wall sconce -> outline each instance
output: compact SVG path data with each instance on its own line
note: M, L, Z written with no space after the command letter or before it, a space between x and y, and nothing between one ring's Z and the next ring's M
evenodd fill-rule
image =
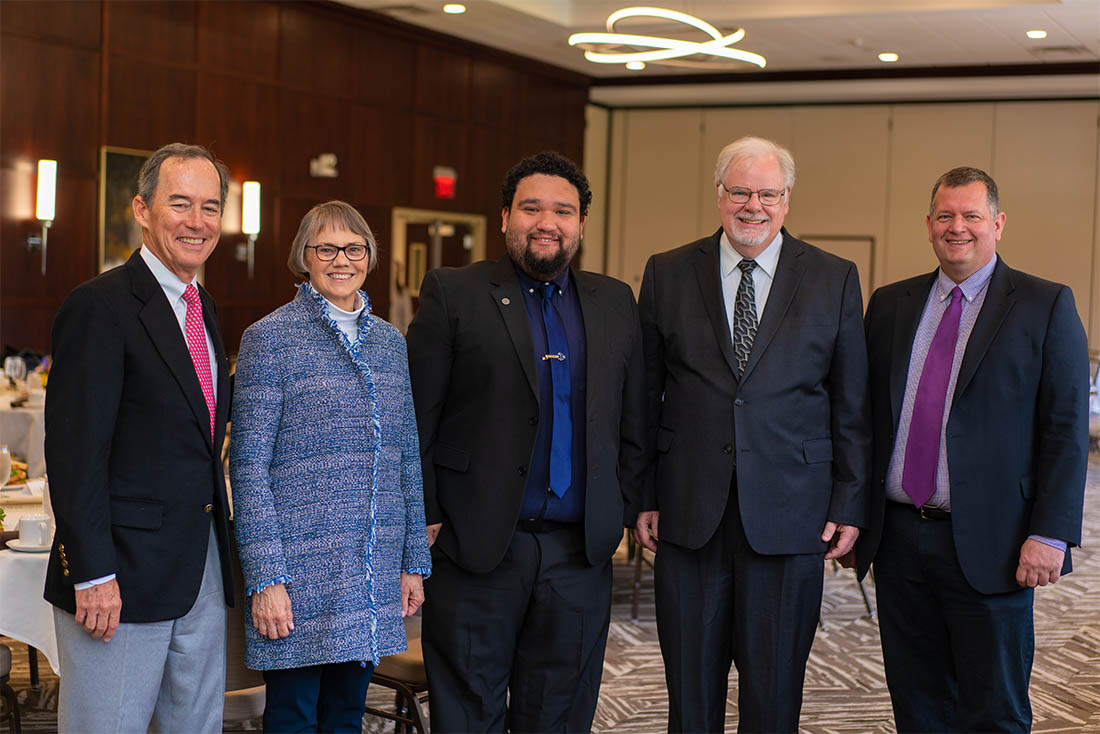
M45 277L47 266L47 252L48 230L55 216L57 161L42 158L38 163L38 168L36 202L36 217L41 225L41 236L32 235L28 236L26 245L28 252L40 248L41 254L41 274Z
M254 263L255 245L260 229L260 202L261 184L256 181L245 181L242 186L242 233L249 235L243 258L240 247L238 247L238 260L243 259L247 261L248 278L252 280L254 272Z

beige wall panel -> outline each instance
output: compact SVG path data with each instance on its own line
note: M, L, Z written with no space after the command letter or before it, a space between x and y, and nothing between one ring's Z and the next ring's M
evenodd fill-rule
M700 164L702 175L697 184L697 191L702 203L697 229L705 233L712 233L720 224L717 207L717 193L713 179L714 170L718 155L724 146L743 136L750 135L767 138L788 148L792 145L794 107L762 107L754 108L709 109L703 110L703 132Z
M585 224L581 264L586 271L607 272L606 235L609 211L608 186L608 160L610 111L604 108L589 104L585 110L586 122L584 139L583 168L588 179L593 198Z
M933 270L938 265L927 236L926 219L932 185L941 174L957 166L968 165L992 172L994 103L962 104L899 105L894 107L890 154L889 199L886 215L886 234L876 266L878 286Z
M1093 101L1078 102L997 103L995 113L994 163L992 173L998 184L1002 209L1007 215L1005 230L997 250L1011 266L1072 287L1083 323L1088 327L1094 265L1094 225L1097 202L1097 133L1098 103Z
M622 124L613 127L613 136L622 136L622 140L612 140L612 189L616 191L614 203L622 207L622 217L613 217L609 248L614 257L608 273L626 281L638 292L646 261L651 254L673 248L701 236L695 225L699 218L700 202L693 182L699 180L701 110L635 110L614 114L615 118L622 116Z
M842 237L849 238L872 237L875 243L874 260L884 238L888 172L889 106L823 106L794 108L792 152L796 162L797 177L790 203L787 226L792 233L828 250L831 238ZM861 285L871 282L870 273L865 273L861 267ZM870 293L863 292L865 303Z

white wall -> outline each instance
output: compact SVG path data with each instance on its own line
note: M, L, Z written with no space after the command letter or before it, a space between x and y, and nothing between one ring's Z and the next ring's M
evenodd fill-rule
M1011 266L1072 286L1091 343L1100 343L1100 208L1097 191L1100 101L981 102L643 110L610 111L610 163L607 169L607 272L638 288L647 257L713 232L719 225L713 181L714 161L721 146L747 133L770 138L791 148L798 171L786 225L792 233L858 262L867 297L873 287L933 269L937 265L926 236L925 221L931 185L942 172L963 164L985 169L997 180L1007 223L998 251Z

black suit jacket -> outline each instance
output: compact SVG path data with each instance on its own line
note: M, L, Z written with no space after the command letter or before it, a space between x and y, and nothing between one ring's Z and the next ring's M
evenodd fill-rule
M973 589L990 595L1018 589L1015 578L1021 544L1030 533L1056 538L1077 546L1080 542L1083 496L1088 450L1088 356L1085 336L1070 288L1013 270L998 258L981 311L966 345L946 429L953 535L961 569ZM885 480L901 413L912 346L928 294L936 279L936 271L877 289L871 298L865 320L871 368L871 393L874 439L870 526L856 545L860 574L865 573L880 546L885 500ZM1070 555L1067 551L1063 572L1071 570Z
M460 566L474 572L488 572L502 560L517 524L540 413L533 347L523 294L512 261L507 256L495 262L483 261L458 269L447 268L430 271L421 286L419 307L407 334L412 386L420 436L427 524L443 523L436 545ZM587 460L584 530L587 558L591 564L606 562L621 540L624 525L632 525L642 502L646 432L642 410L643 376L637 308L631 289L622 282L597 274L573 271L585 329L587 373L586 378Z
M788 235L785 230L776 272L744 375L738 380L719 274L720 228L714 235L649 258L639 299L645 349L648 406L656 423L656 508L660 510L659 537L688 548L700 548L711 538L723 516L735 467L741 518L750 545L761 554L815 553L827 547L820 539L826 520L863 527L866 518L865 493L870 451L866 353L862 330L862 302L856 266Z
M47 393L45 450L56 529L46 580L45 599L68 612L75 611L74 583L116 573L122 601L121 622L148 622L179 618L188 612L197 597L203 574L213 512L227 603L232 604L226 491L220 455L229 403L228 368L212 298L200 287L205 324L215 346L218 366L215 436L211 443L208 411L180 325L163 291L137 251L123 264L79 286L66 298L53 324L53 361Z

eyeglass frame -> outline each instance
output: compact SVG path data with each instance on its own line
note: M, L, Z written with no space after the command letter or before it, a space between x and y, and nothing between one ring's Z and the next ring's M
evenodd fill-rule
M358 262L366 259L369 255L369 247L365 244L356 243L344 246L339 246L331 244L309 245L305 245L303 249L316 249L315 255L320 262L334 262L342 252L349 262ZM320 248L331 248L337 251L332 258L327 259L321 256L319 252ZM346 252L350 248L360 248L364 251L362 257L357 258L353 258Z
M751 190L740 187L733 187L743 192L747 192L747 196L744 201L738 201L733 198L733 191L724 184L724 182L720 182L719 185L725 193L724 197L734 204L747 204L751 200L753 195L756 195L762 206L775 206L781 203L788 192L787 188L779 189L770 189ZM765 202L761 195L770 192L778 193L776 201L769 203Z

